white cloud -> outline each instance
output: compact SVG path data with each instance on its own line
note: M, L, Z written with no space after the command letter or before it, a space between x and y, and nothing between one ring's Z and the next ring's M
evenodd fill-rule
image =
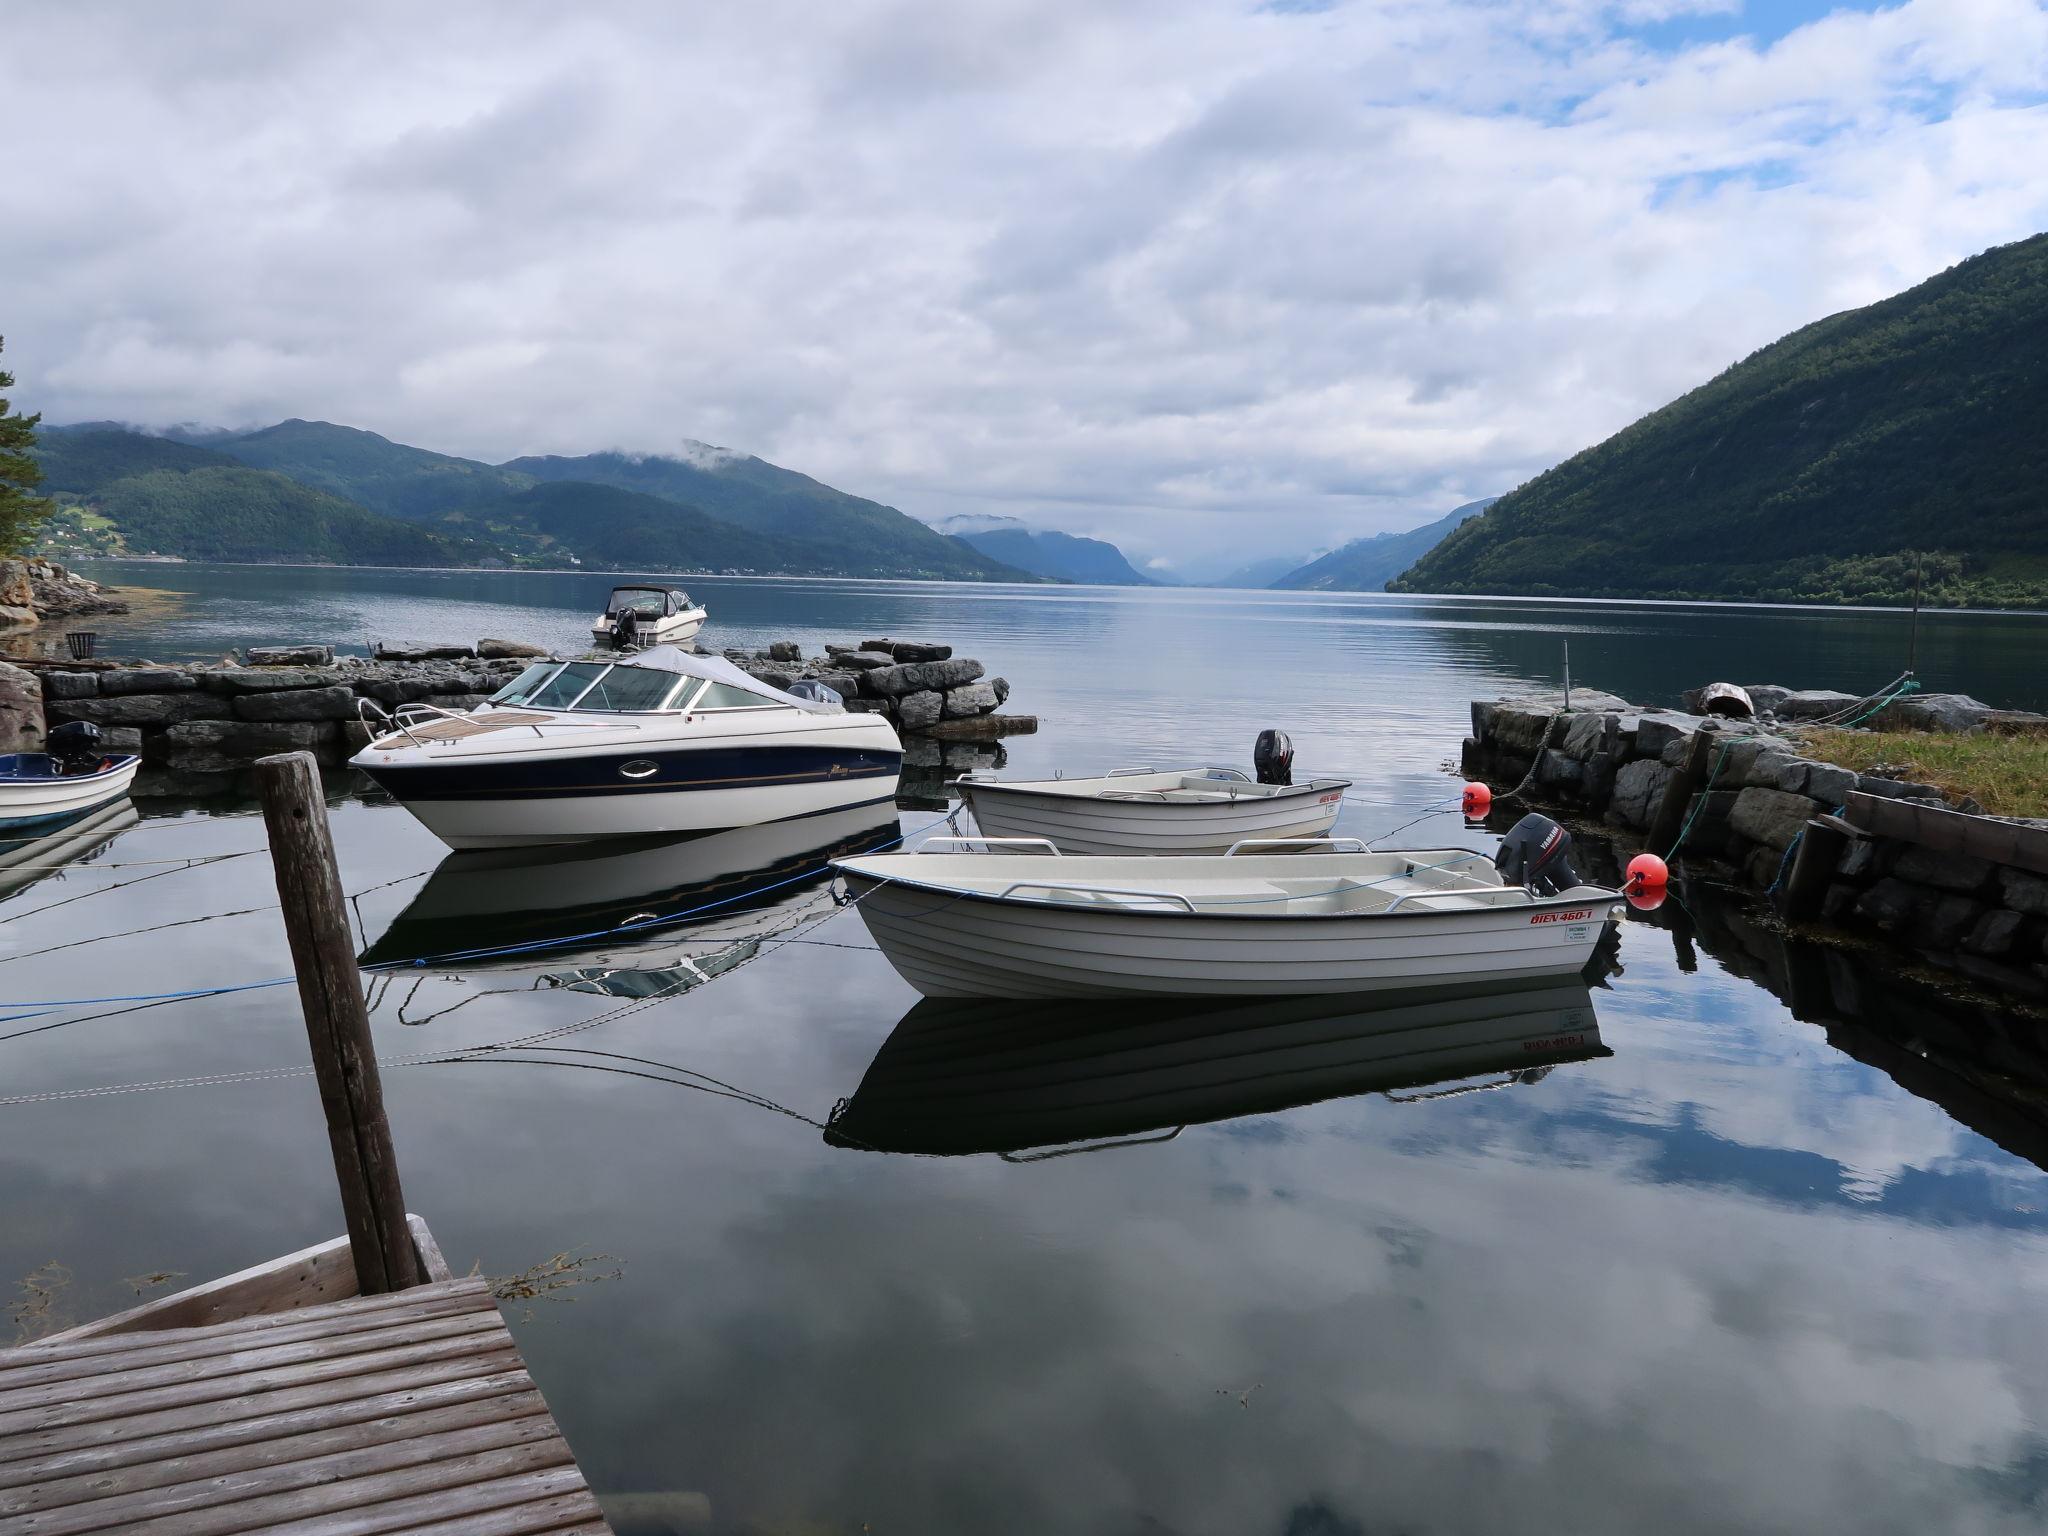
M183 12L87 1L10 8L0 23L12 121L40 126L0 227L0 320L24 400L52 417L247 422L316 415L478 457L727 442L930 517L984 511L1118 540L1139 560L1305 548L1420 521L1526 478L1800 323L1898 290L1982 247L2048 226L2048 12L2034 0L1919 0L1877 12L1842 10L1766 42L1726 3L1354 3L1317 10L1217 3L763 6L681 12L663 5L362 5L323 12L242 2Z

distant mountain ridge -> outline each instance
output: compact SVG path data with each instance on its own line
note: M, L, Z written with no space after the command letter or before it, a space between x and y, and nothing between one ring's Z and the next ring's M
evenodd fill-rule
M1113 543L1052 530L1033 529L1014 518L960 513L936 524L937 530L1000 562L1049 579L1082 584L1143 586L1158 584L1131 566L1121 550Z
M1274 589L1297 590L1381 591L1455 530L1482 515L1500 499L1495 497L1463 504L1441 518L1417 528L1397 533L1383 533L1348 543L1270 583Z
M691 443L684 457L607 452L574 458L542 457L492 465L399 443L359 428L294 419L252 431L225 433L187 427L163 436L104 421L44 429L37 453L60 507L44 539L58 553L168 553L188 558L386 564L588 565L596 568L1018 581L1034 578L899 512L746 455Z
M2048 234L1976 255L1898 296L1805 326L1507 495L1480 521L1458 530L1395 582L1396 590L1891 603L1910 601L1918 552L1930 603L2048 607Z

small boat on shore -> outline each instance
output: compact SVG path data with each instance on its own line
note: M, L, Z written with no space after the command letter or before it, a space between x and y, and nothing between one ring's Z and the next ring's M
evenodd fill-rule
M1067 996L1278 996L1359 992L1394 986L1566 976L1582 970L1619 908L1619 893L1590 885L1538 888L1508 885L1487 855L1462 849L1278 854L1253 850L1222 857L1063 857L1044 841L1034 851L927 851L986 839L932 839L917 853L872 855L835 860L876 943L905 980L929 997L1045 998ZM1330 846L1363 848L1350 839Z
M709 616L683 589L653 584L630 584L614 587L603 614L592 625L593 644L622 650L663 645L686 645L694 639Z
M1126 768L1098 777L1005 782L971 773L952 782L980 830L993 837L1042 837L1067 855L1219 855L1244 839L1312 839L1331 831L1351 781L1326 777L1299 784L1264 784L1233 768L1204 767L1168 769Z
M454 849L572 843L594 838L651 837L752 826L893 802L902 756L901 740L882 715L846 712L837 700L799 697L761 682L724 660L663 646L614 660L536 663L475 711L464 713L408 704L379 725L376 737L351 761Z
M1401 989L1364 997L1058 1004L920 1001L882 1044L855 1092L835 1108L823 1137L828 1144L860 1150L935 1155L994 1153L1021 1162L1165 1140L1186 1127L1375 1092L1409 1103L1533 1084L1559 1064L1608 1057L1586 984L1569 977L1544 984Z
M101 748L101 731L89 722L75 722L52 729L43 752L0 754L0 829L26 828L63 820L126 795L142 762L138 754L106 754Z

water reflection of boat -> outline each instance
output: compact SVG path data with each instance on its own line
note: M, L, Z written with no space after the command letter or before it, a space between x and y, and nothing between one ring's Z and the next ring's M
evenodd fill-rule
M853 1095L835 1110L825 1138L836 1146L923 1154L1006 1153L1147 1134L1368 1092L1431 1098L1532 1081L1556 1064L1607 1056L1586 986L1560 983L1536 988L1467 987L1200 1005L920 1002L895 1026Z
M404 909L359 958L368 967L446 960L468 968L559 966L565 958L588 958L593 972L662 967L661 961L683 952L681 934L692 951L734 942L767 927L828 882L832 858L889 845L901 836L893 806L865 806L799 820L674 840L616 842L538 848L461 851L444 859Z
M60 825L41 827L35 836L0 839L0 900L11 896L56 873L62 866L82 864L98 857L124 831L140 822L140 815L126 798L77 813Z

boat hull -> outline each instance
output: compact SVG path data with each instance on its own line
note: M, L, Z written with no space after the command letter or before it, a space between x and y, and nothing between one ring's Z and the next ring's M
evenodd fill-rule
M1271 798L1181 803L1164 803L1040 792L1014 786L962 779L956 785L982 833L994 837L1044 837L1068 855L1196 855L1225 853L1233 844L1249 839L1292 839L1324 836L1332 829L1342 808L1343 786L1320 789L1304 786L1300 793Z
M110 766L94 774L70 776L30 772L10 773L0 777L0 831L45 825L116 800L129 791L141 761L138 756L125 755L109 759Z
M840 865L875 942L905 980L929 998L1028 998L1180 996L1290 996L1364 992L1393 987L1570 976L1584 970L1610 920L1611 894L1495 908L1308 917L1264 917L1165 910L1146 912L1010 899L884 881Z
M643 623L639 631L638 645L642 648L660 644L686 645L693 640L701 630L709 615L703 610L694 610L688 613L672 616L659 622ZM609 623L601 621L592 626L591 632L594 645L601 648L609 647L613 643Z

